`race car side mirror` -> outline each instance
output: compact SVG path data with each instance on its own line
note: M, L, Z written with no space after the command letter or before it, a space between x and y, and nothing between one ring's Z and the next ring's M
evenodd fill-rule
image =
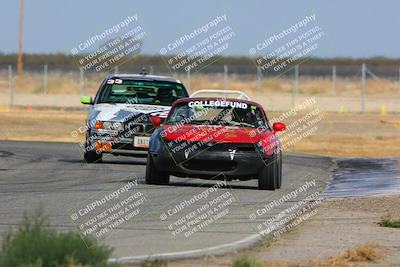
M277 122L273 124L274 133L275 132L284 131L286 129L286 125L284 123L280 122Z
M163 122L163 120L158 116L150 116L150 120L155 127L159 127Z
M92 97L88 96L81 96L80 98L80 102L83 104L93 104L93 102Z

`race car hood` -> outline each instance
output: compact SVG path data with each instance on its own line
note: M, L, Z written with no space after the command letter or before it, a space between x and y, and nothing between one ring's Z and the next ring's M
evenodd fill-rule
M226 126L214 125L194 125L186 124L181 126L173 125L163 125L164 137L167 141L177 140L178 141L209 142L230 143L255 144L261 140L264 143L275 143L275 135L271 131L264 129L258 129L247 127Z
M141 104L97 104L89 108L89 115L88 119L89 123L93 123L96 121L117 121L122 122L126 120L126 119L135 115L144 114L148 114L154 116L158 116L164 118L168 115L168 111L172 108L169 106L149 105Z

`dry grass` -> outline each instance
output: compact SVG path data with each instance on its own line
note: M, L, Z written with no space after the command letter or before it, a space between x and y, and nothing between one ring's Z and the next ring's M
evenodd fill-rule
M354 263L365 262L375 262L383 258L383 248L377 243L366 243L368 244L358 245L353 247L347 250L342 254L337 256L326 259L318 260L312 260L308 263L314 266L354 266Z
M292 261L277 260L271 261L259 260L257 256L254 253L242 254L233 258L230 256L217 257L211 260L198 259L168 262L168 266L180 267L195 266L221 266L244 267L295 267L308 266L312 267L329 266L339 266L344 267L361 266L360 264L371 262L375 263L384 258L384 249L377 242L371 242L365 244L357 245L348 249L339 255L330 257L325 259L316 259L305 261ZM124 265L127 266L136 266L134 265ZM230 259L232 263L228 263Z
M48 74L48 79L47 94L80 94L80 86L79 73L65 72L53 72ZM44 85L43 76L39 74L26 73L25 75L21 76L15 76L13 82L15 93L34 94L40 94L44 93ZM106 74L98 74L85 77L84 84L87 94L95 94L97 91L100 84L103 80Z
M399 125L394 123L386 123L395 121L399 118L397 114L390 114L383 116L376 114L370 114L334 113L325 113L323 119L317 124L318 128L317 132L313 135L301 140L293 146L288 148L289 151L332 156L376 157L395 156L400 156L400 136ZM288 124L298 117L294 117L285 122Z
M332 81L326 78L300 78L298 85L298 91L300 94L313 95L327 95L350 96L360 96L360 80L356 79L337 79L335 89L333 88ZM385 79L374 80L369 78L366 82L366 94L372 96L400 96L400 90L398 82ZM292 93L293 83L291 79L276 77L266 78L261 80L260 85L260 91L270 94L273 93ZM256 95L257 88L257 84L254 76L248 75L230 75L228 82L228 89L240 90L245 92L252 96ZM214 89L224 88L224 80L222 75L195 75L191 77L190 89L193 91L205 88ZM182 75L181 80L187 83L186 77Z
M381 119L380 122L384 124L395 126L395 127L400 128L400 120L393 120Z
M384 258L384 250L377 242L365 243L367 244L358 245L348 249L343 253L337 256L330 257L326 259L321 259L311 260L305 263L297 263L282 261L278 261L264 262L262 266L269 267L289 267L312 266L340 266L344 267L351 266L360 266L359 263L372 262L376 262Z
M72 137L71 132L78 129L85 124L86 114L83 112L39 111L28 112L25 110L14 110L10 112L4 111L0 112L2 119L2 129L0 132L0 140L10 140L33 141L49 141L72 142L79 142L85 138L83 134L77 137Z
M265 267L299 267L303 266L296 263L293 263L282 261L267 262L269 261L263 263L263 265Z
M365 156L369 157L400 156L400 134L398 120L398 116L393 114L389 114L384 117L378 114L363 114L365 115L346 113L325 113L324 119L319 122L318 126L318 130L315 134L304 139L292 146L288 147L288 151L333 156ZM11 111L6 106L0 107L0 113L2 117L2 123L3 127L0 133L0 140L50 141L79 142L84 139L84 133L74 138L70 133L85 125L86 114L85 111L38 111L34 109L30 113L25 109L15 109ZM284 122L288 123L298 117L294 117ZM279 115L278 113L271 113L271 117Z
M299 84L299 94L317 95L359 96L360 92L360 79L337 79L335 91L333 88L331 80L327 78L316 78L300 77ZM80 80L78 72L50 72L48 76L48 94L80 94ZM43 93L43 76L38 73L27 73L23 76L14 76L14 83L15 93L34 94L38 94ZM400 96L400 90L398 82L386 79L373 80L369 78L366 83L366 94L372 96ZM222 74L195 74L191 76L190 87L192 91L205 88L224 88L224 79ZM291 79L275 77L261 79L260 90L266 93L291 93L293 84ZM229 75L228 84L228 88L237 90L241 90L253 96L257 89L257 84L254 75L233 75ZM105 73L98 73L85 76L85 92L90 95L95 95L101 82L107 74ZM188 81L186 75L177 75L177 78L181 80L188 85ZM0 88L8 88L5 82ZM2 77L2 80L7 81L7 77Z

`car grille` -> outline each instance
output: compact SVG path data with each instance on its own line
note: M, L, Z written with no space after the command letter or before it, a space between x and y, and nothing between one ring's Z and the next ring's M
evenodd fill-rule
M149 122L149 119L147 115L142 114L138 114L138 115L124 122L124 134L127 138L140 134L150 134L155 131L154 130L154 126Z
M224 151L235 150L238 152L255 152L256 148L256 144L246 144L224 143L212 143L214 142L203 143L187 141L178 141L174 140L172 141L165 141L167 145L167 146L171 152L184 150L195 146L197 147L196 152L200 152L201 151L206 150L210 152L215 152ZM175 150L175 148L179 148L179 150Z
M127 124L125 128L124 136L125 136L128 138L139 134L146 135L151 134L154 132L155 128L152 124Z
M253 144L244 144L226 143L214 143L210 145L209 151L228 151L229 149L233 149L239 152L240 151L255 151L255 145Z
M205 160L191 159L189 160L183 164L184 167L188 169L194 170L221 171L229 171L233 170L237 167L237 163L234 161L220 161L216 162L211 160Z

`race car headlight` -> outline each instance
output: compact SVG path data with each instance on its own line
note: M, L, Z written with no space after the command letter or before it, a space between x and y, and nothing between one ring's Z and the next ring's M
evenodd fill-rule
M103 121L102 121L97 121L95 127L96 129L111 130L118 131L122 131L124 127L122 122Z
M112 125L112 129L115 130L119 131L123 130L123 124L120 122L114 122Z
M112 123L109 121L103 121L103 127L102 128L106 130L111 130L112 128Z
M107 130L114 130L119 131L123 130L123 124L120 122L104 121L103 120L102 127L103 125L102 129Z

